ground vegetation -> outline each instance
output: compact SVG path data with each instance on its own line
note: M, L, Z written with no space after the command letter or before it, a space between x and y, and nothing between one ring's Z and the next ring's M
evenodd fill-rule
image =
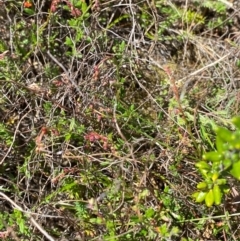
M238 1L216 0L125 0L121 1L83 0L29 0L23 1L1 0L0 5L0 134L0 211L0 237L4 240L92 240L124 240L179 240L183 241L200 240L240 240L239 221L239 147L240 77L240 7Z

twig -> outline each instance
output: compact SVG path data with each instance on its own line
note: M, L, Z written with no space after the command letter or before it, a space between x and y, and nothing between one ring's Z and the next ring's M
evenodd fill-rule
M0 162L0 166L1 165L9 154L14 144L18 130L21 122L29 113L31 111L28 111L20 120L18 123L14 133L13 139L11 143L10 147L9 147L7 152Z
M116 111L117 103L117 99L115 99L114 109L113 114L114 119L114 123L116 127L118 133L122 139L123 139L129 150L132 158L135 164L137 164L137 161L134 155L134 152L133 147L128 141L121 131L121 130L117 122Z
M71 82L72 84L79 93L82 97L83 96L78 86L74 80L73 81L72 75L69 70L68 72L65 67L51 54L49 50L48 49L47 53L50 58L62 69L68 78Z
M35 227L49 240L51 241L55 241L43 228L40 224L38 224L36 220L28 213L26 213L26 215L30 220ZM3 197L14 206L14 208L22 212L24 212L24 210L12 200L10 198L0 191L0 195Z
M176 81L178 85L181 85L183 81L184 80L190 77L198 74L202 72L210 67L214 66L215 65L223 60L227 57L232 54L231 52L225 55L213 62L193 72L179 80ZM180 100L183 100L188 86L189 84L192 80L190 79L186 81L183 86L182 89L180 96Z

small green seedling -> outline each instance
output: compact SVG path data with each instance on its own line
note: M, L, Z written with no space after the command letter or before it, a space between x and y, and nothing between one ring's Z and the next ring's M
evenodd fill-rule
M222 199L223 195L229 191L227 184L227 177L230 175L234 177L235 179L240 180L240 117L233 117L232 122L236 128L232 131L222 127L217 127L215 131L216 133L216 150L214 151L208 152L203 155L202 160L196 163L197 168L201 174L204 180L197 185L197 190L192 196L195 200L195 201L200 203L204 201L207 207L211 207L213 205L219 205L222 203Z

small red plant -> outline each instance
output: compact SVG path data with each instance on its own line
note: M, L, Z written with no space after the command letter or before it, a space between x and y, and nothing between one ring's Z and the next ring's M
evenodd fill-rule
M9 231L1 231L0 234L0 238L3 238L4 239L8 237L9 235Z
M63 81L59 80L55 80L52 82L56 87L60 87L64 85Z
M23 6L25 8L31 8L33 6L32 2L28 1L24 1Z
M40 132L36 138L35 141L37 148L36 146L36 151L39 152L43 151L44 149L44 144L42 142L43 136L47 134L47 129L46 127L42 127Z
M0 54L0 60L4 58L9 51L8 50L4 51L4 52Z
M95 66L94 67L93 80L95 81L99 80L100 73L99 66L97 65Z
M53 0L51 4L50 11L51 12L53 13L56 12L57 8L60 3L61 2L65 2L70 9L71 13L72 16L75 17L79 17L81 15L81 11L77 8L74 7L72 3L68 0Z
M51 180L51 181L54 185L58 183L60 181L67 175L73 174L78 172L79 170L76 168L64 168L62 173L59 174Z
M109 145L108 140L108 138L104 136L99 134L96 132L89 132L91 133L87 134L84 136L85 140L89 141L90 143L94 143L98 141L99 141L103 144L103 148L104 150L108 149Z

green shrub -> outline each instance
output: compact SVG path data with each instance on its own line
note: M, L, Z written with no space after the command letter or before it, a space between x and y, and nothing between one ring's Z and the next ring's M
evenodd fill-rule
M200 190L193 194L193 198L199 203L205 201L206 205L210 208L213 204L217 205L221 205L222 201L223 194L227 193L229 189L227 185L227 178L231 176L240 181L240 121L240 117L236 117L231 120L236 128L234 132L222 127L217 127L215 131L217 136L216 137L216 150L204 154L202 160L196 163L196 166L203 177L204 181L198 183L197 188Z

